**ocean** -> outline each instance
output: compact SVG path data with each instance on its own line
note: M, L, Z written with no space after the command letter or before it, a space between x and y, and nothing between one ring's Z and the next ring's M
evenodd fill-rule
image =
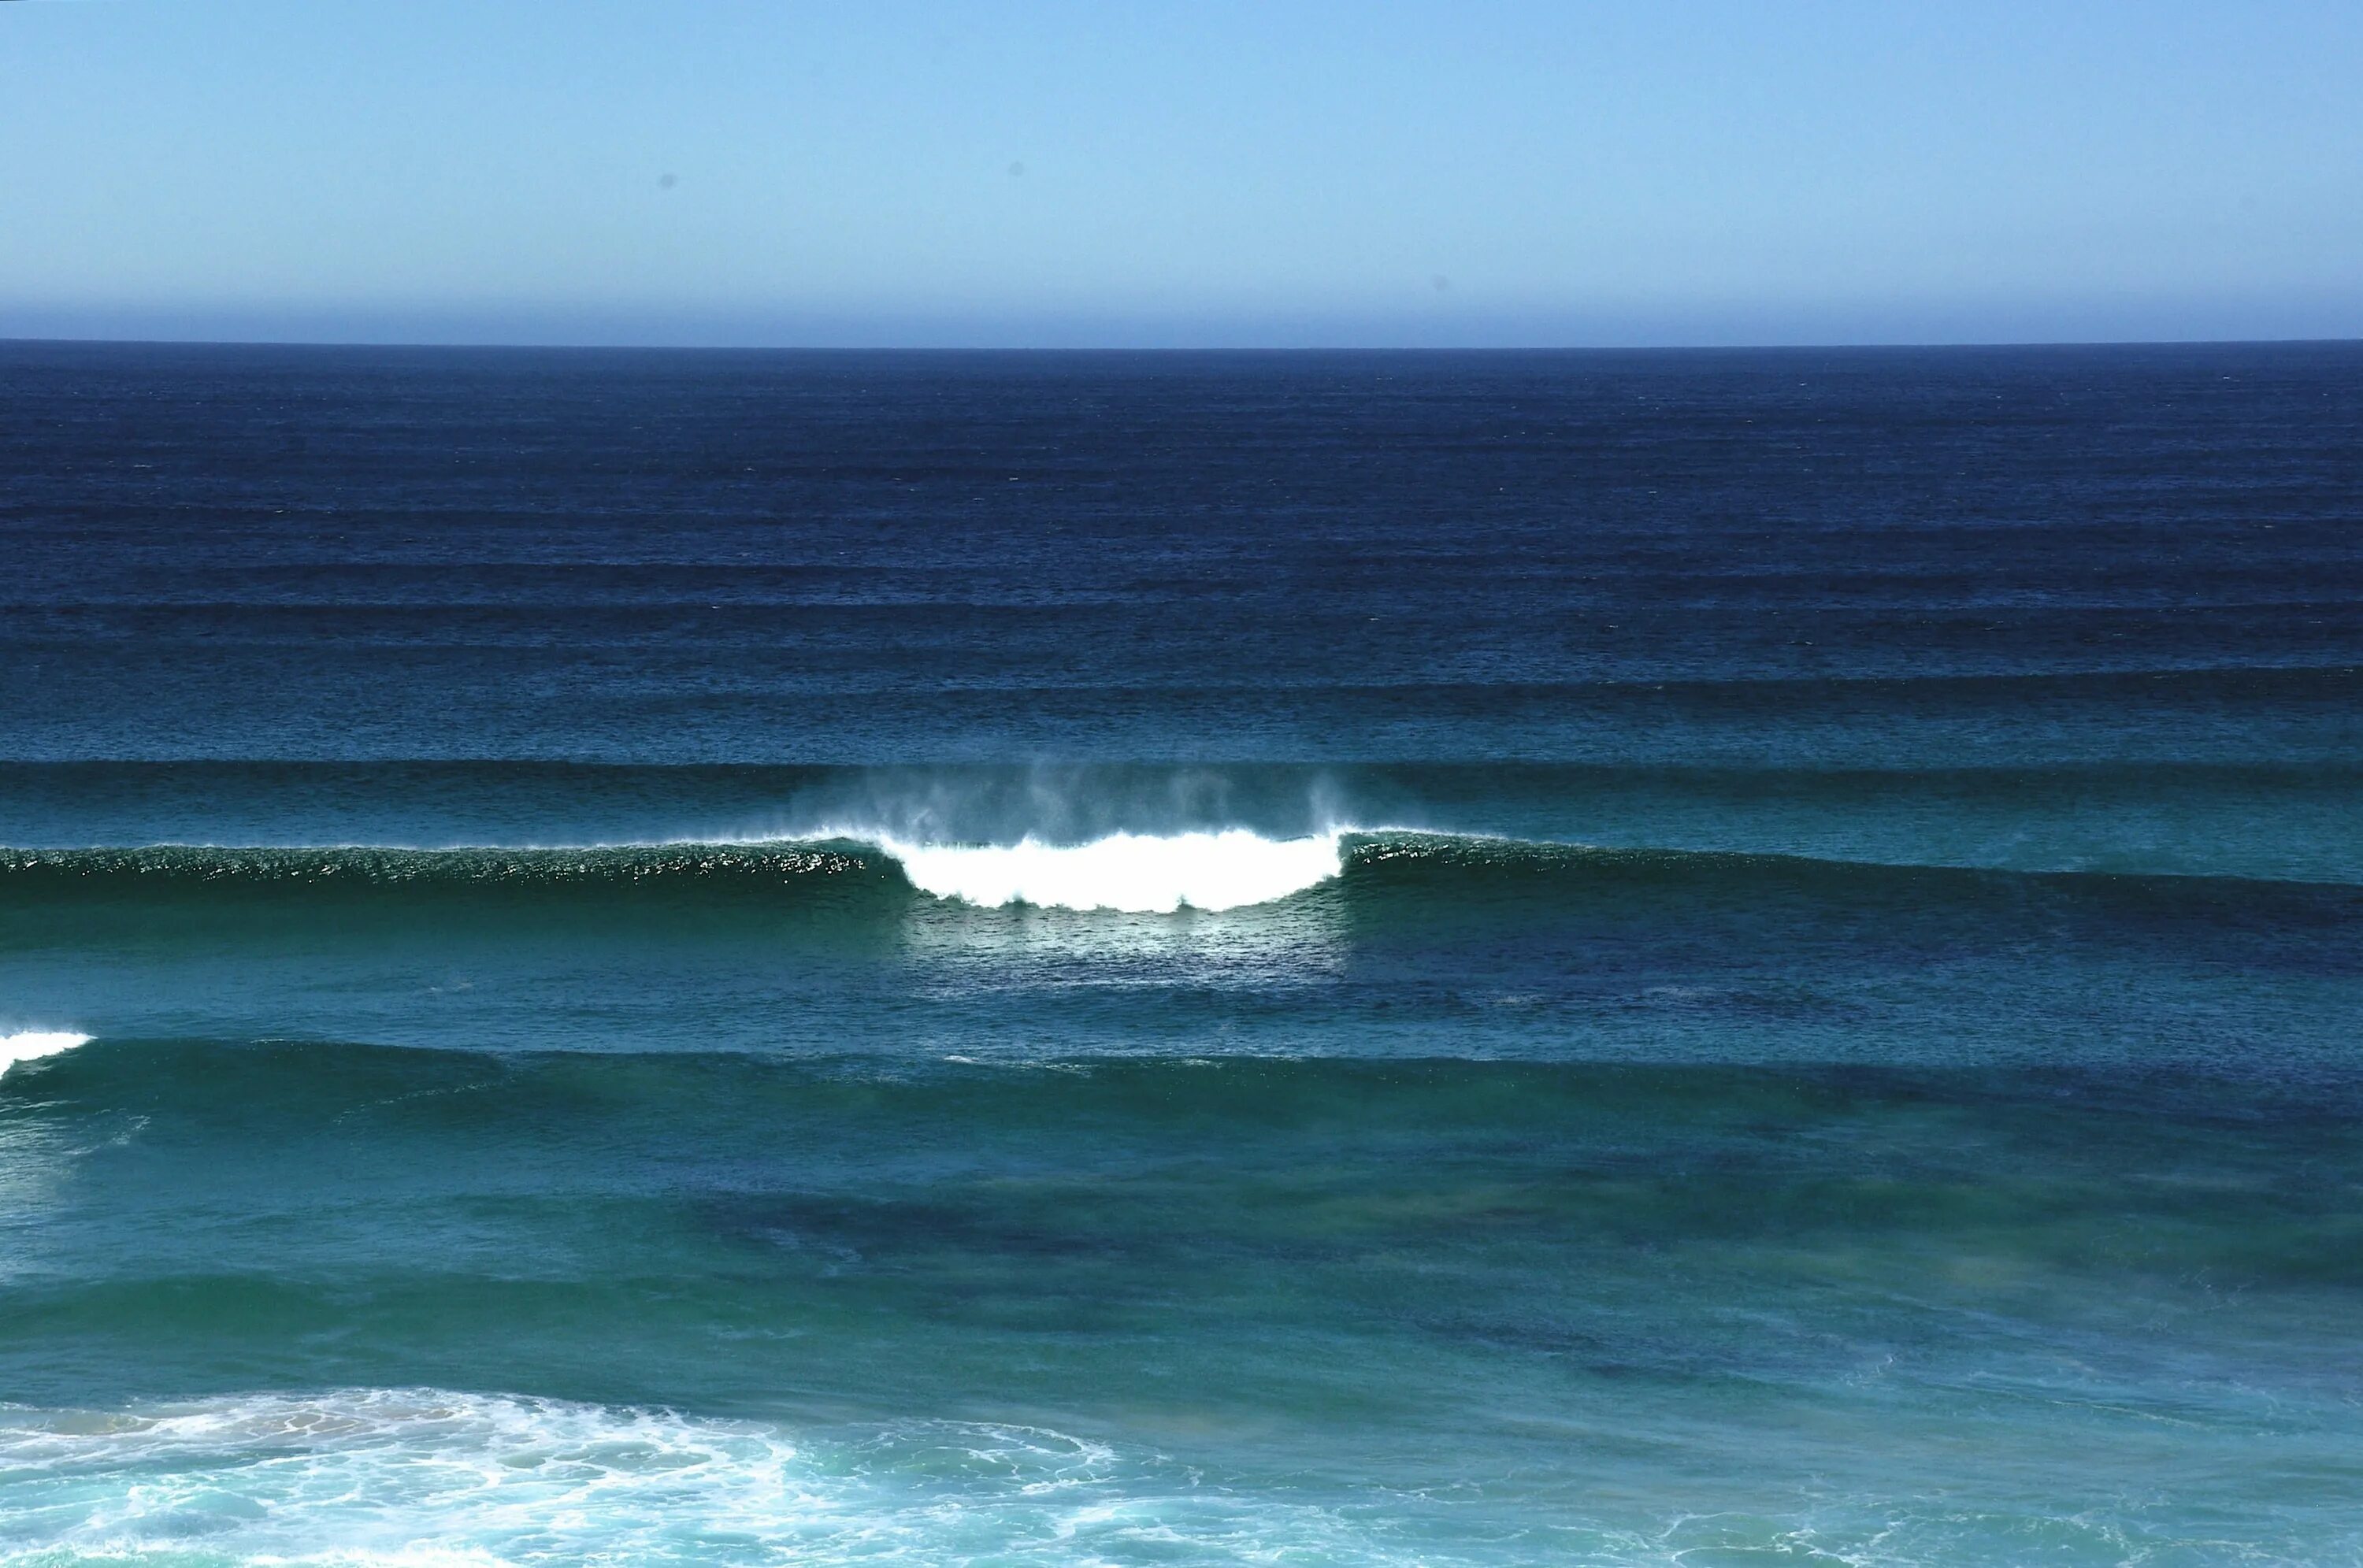
M2363 1563L2363 345L1493 354L833 354L13 344L0 355L0 1561L18 1564L2134 1564Z

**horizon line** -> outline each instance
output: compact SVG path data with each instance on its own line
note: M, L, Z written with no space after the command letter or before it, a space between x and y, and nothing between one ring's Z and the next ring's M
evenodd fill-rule
M393 337L313 338L108 336L21 336L0 332L0 348L49 347L339 349L374 348L432 351L736 354L739 353L823 354L993 355L1394 354L1416 355L1500 354L1811 352L1916 350L2363 346L2363 335L2341 336L2043 338L1846 339L1713 343L1581 342L1528 345L1341 342L1331 344L989 344L949 342L928 344L760 343L493 340Z

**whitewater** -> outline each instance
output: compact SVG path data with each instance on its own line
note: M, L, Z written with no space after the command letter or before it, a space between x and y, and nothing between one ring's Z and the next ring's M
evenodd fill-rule
M1242 829L1215 833L1190 833L1163 836L1121 833L1081 845L1053 845L1027 839L1013 845L945 845L882 841L914 885L932 895L987 907L1016 903L1080 910L1170 913L1184 906L1211 912L1270 901L1305 890L1343 872L1342 830L1307 838L1274 841Z
M0 1408L0 1516L39 1522L41 1562L124 1560L183 1563L516 1564L614 1561L652 1564L864 1563L886 1558L957 1556L1046 1564L1189 1549L1226 1553L1255 1539L1327 1559L1410 1562L1322 1507L1226 1498L1170 1461L1032 1427L935 1419L803 1435L770 1424L428 1388L359 1389L307 1395L250 1395L112 1412ZM0 1563L24 1560L0 1540Z
M57 1055L88 1043L90 1036L73 1032L34 1030L0 1034L0 1074L4 1074L16 1066Z

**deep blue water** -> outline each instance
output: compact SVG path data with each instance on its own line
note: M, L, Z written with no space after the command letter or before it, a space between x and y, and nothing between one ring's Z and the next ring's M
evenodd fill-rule
M1459 355L840 355L0 345L0 1562L2118 1563L2363 1562L2363 346Z

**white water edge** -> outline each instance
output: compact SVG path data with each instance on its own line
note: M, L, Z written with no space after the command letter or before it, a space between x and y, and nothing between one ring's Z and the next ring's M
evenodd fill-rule
M78 1032L56 1031L25 1031L0 1036L0 1076L20 1064L53 1056L88 1043L90 1036Z
M1117 834L1079 845L1055 845L1028 839L1008 845L928 845L887 838L874 841L898 861L913 885L937 897L989 908L1021 903L1040 907L1131 912L1214 911L1279 900L1336 877L1343 871L1342 831L1294 839L1270 839L1243 829L1159 835Z
M362 1388L309 1394L256 1394L110 1412L0 1408L0 1562L115 1562L501 1568L594 1562L671 1565L988 1562L1066 1568L1116 1562L1383 1563L1404 1562L1337 1514L1299 1502L1221 1494L1173 1461L1020 1424L917 1419L811 1439L761 1422L700 1419L666 1411L424 1388Z

